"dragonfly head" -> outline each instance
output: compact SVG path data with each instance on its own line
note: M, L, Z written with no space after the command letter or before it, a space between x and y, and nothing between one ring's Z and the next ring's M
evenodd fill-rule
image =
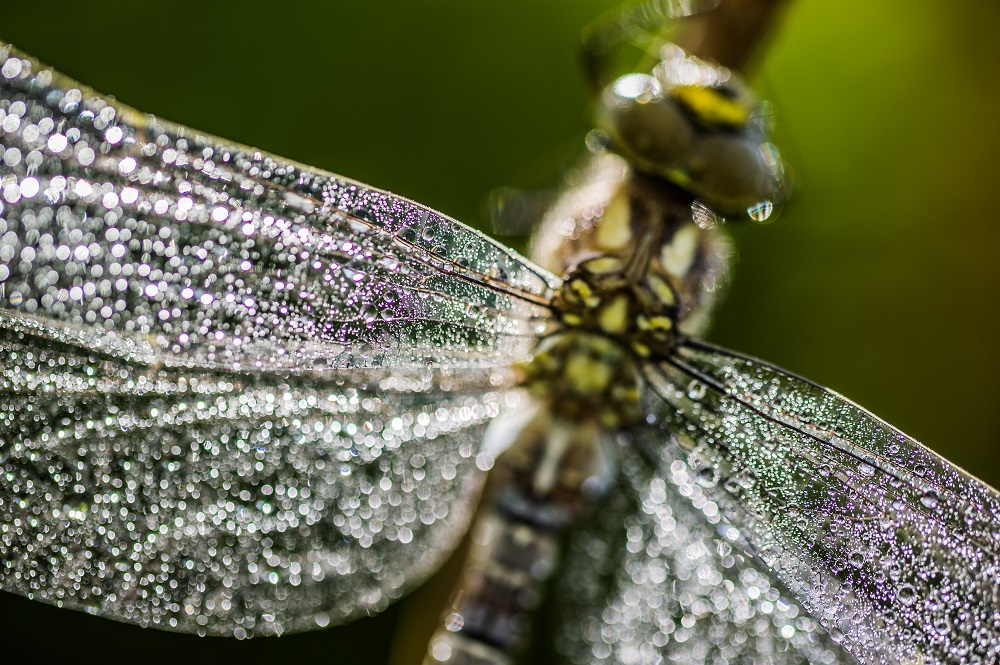
M654 174L686 189L718 215L766 221L783 198L783 166L777 151L768 138L767 113L745 84L727 69L686 55L677 47L665 49L663 59L649 74L633 73L620 77L605 89L598 106L598 125L608 136L611 148L623 156L642 172Z

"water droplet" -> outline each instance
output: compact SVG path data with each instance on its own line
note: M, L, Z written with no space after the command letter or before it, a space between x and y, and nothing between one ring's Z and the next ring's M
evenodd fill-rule
M704 487L713 487L717 484L718 478L718 474L717 470L711 467L702 467L697 473L697 477L698 483Z
M741 486L746 489L751 489L756 486L758 480L756 472L752 469L747 469L738 476L738 481Z
M770 201L761 201L747 208L747 215L754 221L761 223L764 223L769 221L774 210L774 204Z
M698 401L705 397L707 390L705 385L697 381L693 381L688 385L687 395L690 399Z
M662 85L655 77L641 73L631 73L622 76L615 80L605 93L605 103L613 107L627 107L633 102L647 103L660 98L663 93Z
M444 623L445 629L451 632L457 632L461 630L465 623L464 618L462 615L456 612L452 612L445 618Z

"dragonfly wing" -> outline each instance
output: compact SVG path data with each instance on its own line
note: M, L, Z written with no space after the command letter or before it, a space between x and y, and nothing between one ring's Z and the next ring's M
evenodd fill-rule
M0 215L0 321L23 317L46 325L54 338L73 337L80 344L100 350L122 350L147 364L268 371L312 368L505 366L524 357L536 336L536 320L546 309L556 278L482 234L421 205L371 187L145 115L90 90L0 43Z
M188 632L243 636L322 627L381 609L427 575L451 552L467 525L483 479L474 462L486 423L509 406L492 385L465 382L461 374L387 375L376 382L368 373L338 382L262 381L251 375L132 371L115 358L50 347L41 350L32 340L4 332L0 337L0 565L0 589L129 622Z
M857 656L869 662L995 662L1000 653L1000 495L887 423L833 392L760 361L688 339L665 362L647 367L648 409L659 433L637 439L641 452L664 472L688 474L748 545L749 551L792 593L800 604Z
M481 481L473 460L485 425L505 404L496 392L511 384L510 364L526 356L557 279L477 232L407 199L148 116L96 94L0 43L0 466L0 572L3 589L141 624L205 633L246 635L316 627L379 609L434 568L462 533Z
M738 531L722 519L717 508L682 460L676 460L664 474L633 454L621 454L620 483L588 524L572 536L560 582L559 606L563 614L558 640L560 650L580 665L674 662L682 663L765 662L773 664L840 663L856 662L800 606L760 563L742 551ZM659 428L649 427L633 434L639 441L663 439ZM622 447L634 445L632 438L620 440Z

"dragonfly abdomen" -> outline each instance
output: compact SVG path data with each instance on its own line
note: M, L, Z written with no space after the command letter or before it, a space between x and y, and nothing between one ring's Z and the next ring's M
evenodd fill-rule
M543 588L556 565L559 554L559 532L550 531L538 524L526 523L494 507L477 524L474 540L472 562L465 571L461 588L455 595L451 611L444 617L443 624L431 641L427 663L447 663L451 665L508 665L524 646L531 613L543 597Z
M528 397L520 410L494 421L484 438L481 466L488 466L495 454L500 456L490 476L491 486L473 532L473 541L463 576L440 628L432 639L426 663L447 663L451 665L505 665L512 663L525 646L533 612L544 596L546 584L557 566L565 534L588 513L610 484L613 468L609 457L610 432L593 417L569 418L561 414L555 401Z

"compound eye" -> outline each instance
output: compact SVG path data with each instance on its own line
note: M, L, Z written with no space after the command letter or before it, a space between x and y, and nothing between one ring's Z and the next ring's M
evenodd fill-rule
M759 141L751 140L746 137L721 135L704 137L682 160L681 168L690 180L692 190L702 192L703 199L715 208L726 211L747 210L747 214L752 216L750 209L761 202L774 200L780 197L780 178L770 168L763 155Z
M617 146L625 155L645 163L665 167L681 159L690 148L694 134L691 124L674 100L663 93L661 85L654 77L642 74L632 74L621 77L605 90L599 124L612 138Z

